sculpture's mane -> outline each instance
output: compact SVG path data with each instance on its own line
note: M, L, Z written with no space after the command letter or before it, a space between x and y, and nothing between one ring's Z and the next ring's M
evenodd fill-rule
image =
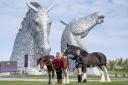
M91 20L90 21L97 18L98 15L95 13L88 15L79 19L80 20L85 20L83 21L87 20Z

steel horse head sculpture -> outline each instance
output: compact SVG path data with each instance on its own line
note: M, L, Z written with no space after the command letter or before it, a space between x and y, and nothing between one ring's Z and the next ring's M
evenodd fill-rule
M10 60L13 61L17 61L18 63L18 67L19 67L23 68L24 66L25 61L25 55L29 56L27 57L29 58L26 58L28 61L27 60L28 66L28 67L32 67L32 68L36 66L36 63L37 59L41 57L42 56L50 54L50 50L51 48L49 44L49 37L51 25L51 20L48 14L49 12L53 7L53 5L47 8L44 8L40 6L37 2L28 2L30 3L26 3L28 8L28 10L25 17L22 22L21 24L21 28L20 28L18 33L17 34L14 45L12 53Z
M63 32L61 40L61 51L64 52L65 47L66 49L67 44L72 45L74 45L82 48L86 50L84 46L80 41L81 41L81 39L85 38L92 28L98 24L99 24L103 23L104 19L104 15L103 15L99 12L95 12L95 13L88 15L88 16L77 19L75 19L68 24L62 21L60 22L65 25L66 25L66 26Z
M34 38L34 43L35 55L39 57L42 55L48 55L50 52L50 47L48 38L50 33L51 21L51 20L48 15L48 12L52 9L51 7L47 9L42 8L38 3L32 2L31 3L27 3L27 5L29 9L28 14L32 14L31 15L30 21L31 25L28 25L31 27L27 27L31 29L33 38ZM29 15L28 17L30 17Z

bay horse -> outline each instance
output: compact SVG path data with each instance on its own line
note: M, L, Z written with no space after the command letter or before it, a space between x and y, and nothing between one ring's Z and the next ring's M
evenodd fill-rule
M97 67L101 73L101 78L100 82L105 82L105 80L107 80L107 82L111 82L110 78L108 74L108 72L106 68L106 66L107 62L106 57L103 53L99 52L88 53L88 52L81 48L73 45L68 45L67 43L67 47L64 52L63 55L69 57L67 56L72 56L70 55L75 56L76 54L76 50L80 50L81 51L81 55L83 56L82 60L83 59L85 66L84 70L85 68L84 72L85 71L84 73L83 71L82 78L83 76L82 81L87 81L86 70L87 67ZM105 78L106 76L106 79Z
M48 55L40 57L37 61L37 67L40 72L43 68L44 69L45 64L46 65L48 73L49 81L48 79L48 84L54 84L55 82L55 69L52 62L54 60L54 56L52 55ZM63 83L69 83L68 74L67 70L68 70L69 63L68 58L64 58L64 66L63 70L64 78Z

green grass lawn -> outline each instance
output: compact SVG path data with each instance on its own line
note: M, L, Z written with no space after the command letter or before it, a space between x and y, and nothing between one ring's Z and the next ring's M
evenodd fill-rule
M48 78L48 75L26 75L28 74L24 75L26 74L19 75L21 74L15 75L17 74L13 75L2 76L0 77L10 78L14 77L12 78ZM117 71L108 71L110 75L115 74L128 74L128 71L126 70L119 70ZM98 78L100 77L92 76L88 76L88 78ZM68 76L71 78L76 78L76 76L74 75L72 76ZM118 76L119 78L123 78L124 76ZM109 77L115 78L115 76L111 76ZM126 78L127 77L128 79L128 76L125 77ZM117 77L116 76L116 78L117 78Z
M128 74L128 70L122 70L124 71L120 70L122 71L109 71L109 74Z
M47 82L43 82L35 81L36 82L32 81L0 81L0 85L48 85ZM105 83L95 82L81 83L78 84L77 82L72 82L69 84L66 85L128 85L128 81L114 81L110 83Z
M48 75L27 75L24 74L20 75L13 75L1 76L4 78L35 78L39 79L40 77L40 79L47 78L48 78ZM94 78L99 79L101 77L97 76L88 76L88 79L90 79ZM70 79L72 79L76 78L76 75L72 75L74 76L69 76ZM124 76L113 77L109 76L112 78L124 78ZM126 77L125 78L126 78L128 78L128 76Z

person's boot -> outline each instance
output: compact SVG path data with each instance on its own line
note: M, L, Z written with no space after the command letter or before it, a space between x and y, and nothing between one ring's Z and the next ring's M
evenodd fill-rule
M62 79L60 79L60 84L62 84Z
M62 83L61 82L60 78L59 80L58 78L58 84Z
M83 83L87 83L87 80L85 79L84 78Z
M78 75L77 78L78 76L78 82L81 82L82 80L82 75Z
M80 82L82 82L82 75L80 75Z
M59 84L59 79L57 79L57 84Z

